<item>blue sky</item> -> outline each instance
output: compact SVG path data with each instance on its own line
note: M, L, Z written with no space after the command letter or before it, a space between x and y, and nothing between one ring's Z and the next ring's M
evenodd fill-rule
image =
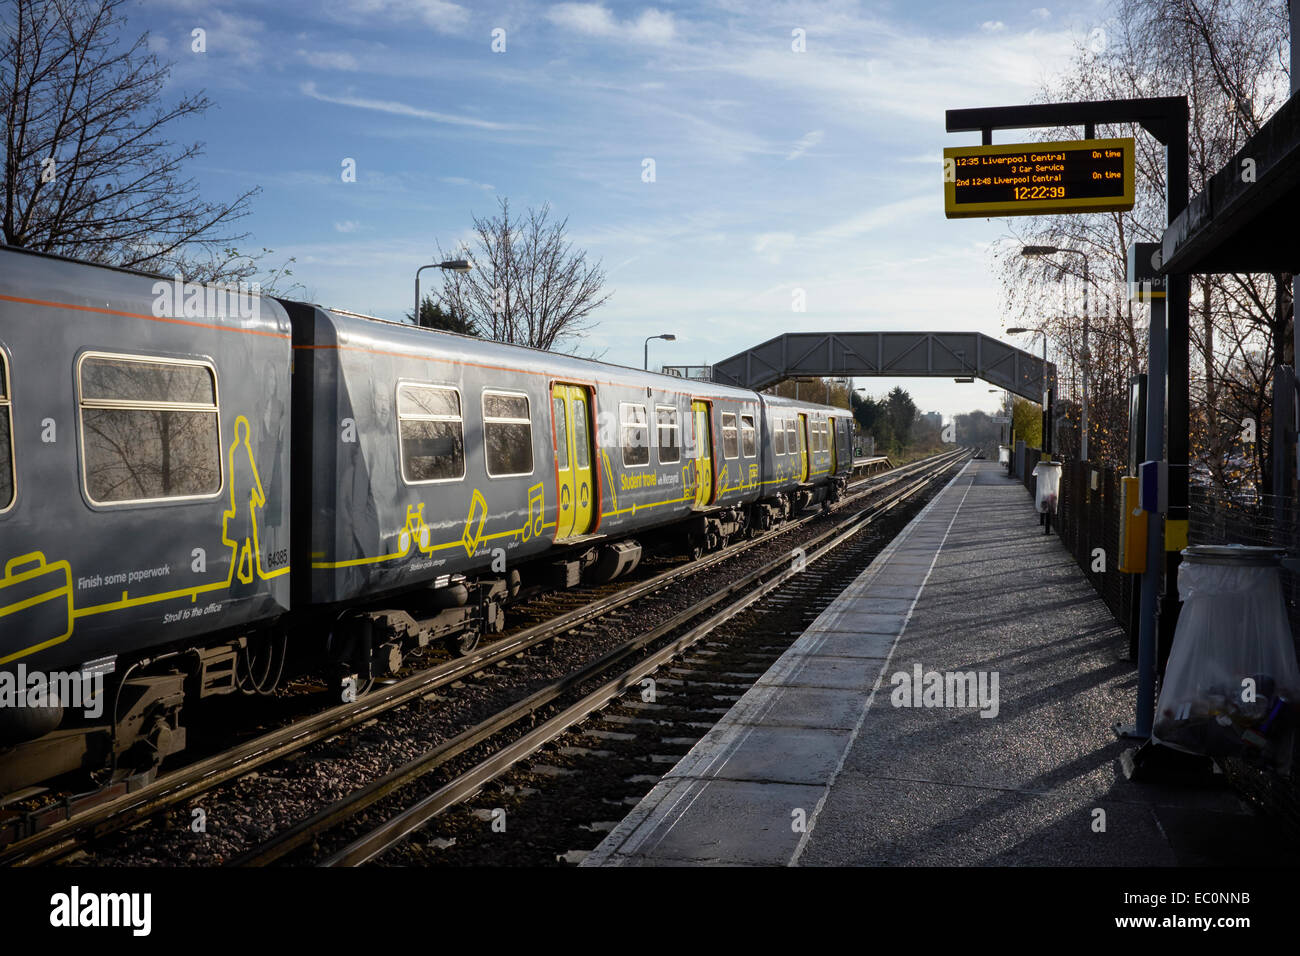
M1102 2L917 2L505 3L440 0L338 0L268 4L227 0L145 0L129 10L129 30L150 30L153 49L174 62L173 92L205 90L217 107L174 135L207 143L192 171L213 199L263 186L247 221L251 245L273 248L272 265L295 256L293 270L311 300L396 319L410 309L414 268L468 237L472 214L492 214L501 195L519 210L549 202L577 244L604 263L612 296L583 346L613 362L640 366L644 336L672 331L676 343L652 342L652 362L699 364L717 361L786 330L979 329L997 335L1004 323L988 246L1006 233L1003 222L943 218L941 148L978 140L944 133L945 108L1026 103L1106 14ZM950 414L999 404L983 382L862 379L874 393L903 383L922 407ZM206 30L206 53L191 52L192 29ZM342 182L343 160L356 161L356 183ZM505 53L492 52L493 30L505 30ZM805 290L806 312L791 310L795 289ZM795 29L805 30L805 53L792 50ZM655 162L655 182L641 178L645 158Z

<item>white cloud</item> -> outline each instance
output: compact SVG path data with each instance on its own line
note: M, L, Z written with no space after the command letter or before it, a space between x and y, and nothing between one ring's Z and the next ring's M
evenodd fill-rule
M768 262L775 264L780 262L783 254L793 246L796 240L794 234L787 232L769 232L756 235L753 244L753 251Z
M1005 24L1001 21L986 21L981 24L981 29L986 32L993 33L1000 32L1005 30Z
M346 0L342 2L336 1L330 5L330 14L337 19L353 22L382 20L387 21L417 21L444 33L453 33L462 29L468 24L469 14L466 9L446 0Z
M900 163L913 164L932 165L936 167L941 167L943 163L943 156L941 152L936 151L905 156L899 156L895 158Z
M926 194L879 205L815 231L810 237L813 242L837 242L857 238L893 225L911 221L935 209L936 201L934 194Z
M486 191L491 191L495 189L493 185L479 182L463 177L441 177L440 181L451 185L470 186Z
M351 53L336 51L315 51L299 49L296 54L319 68L346 71L355 71L359 69L358 61Z
M1050 18L1051 14L1049 10L1043 7L1038 7L1030 11L1032 15L1042 20L1046 20Z
M793 149L787 156L787 160L792 160L798 158L803 155L809 150L821 143L824 138L824 131L820 130L814 130L806 134L798 140Z
M653 44L666 44L675 38L676 26L672 13L650 8L645 10L634 20L619 21L600 3L561 3L548 10L547 17L556 26L588 35L633 42Z
M213 56L233 55L236 63L245 68L257 67L264 59L264 39L268 34L265 24L259 20L213 9L198 21L197 25L206 30L206 55ZM187 37L186 50L191 45Z
M735 52L720 48L712 52L708 67L725 76L742 76L766 88L802 98L811 93L815 102L833 104L833 117L842 122L859 118L877 123L882 111L928 124L941 120L946 109L959 106L1021 100L1038 92L1041 77L1071 58L1074 40L1069 31L975 32L952 37L927 36L887 24L876 25L868 33L848 35L842 47L799 56L761 44L749 44Z
M324 102L398 115L430 120L435 122L472 127L489 130L519 130L530 128L522 125L496 122L474 118L441 113L390 100L380 100L351 96L331 96L320 92L314 83L308 82L300 85L300 91L306 96Z
M353 220L344 220L334 223L334 227L337 232L344 233L351 233L357 231L360 227L360 222Z

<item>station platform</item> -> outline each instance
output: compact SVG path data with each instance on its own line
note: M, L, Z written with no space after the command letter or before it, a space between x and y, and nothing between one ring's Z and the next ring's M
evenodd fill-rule
M1123 633L1056 536L1043 534L1025 488L994 462L970 461L960 472L581 864L585 866L764 865L1007 865L1124 866L1296 864L1296 855L1227 788L1135 784L1122 774L1119 756L1134 743L1117 738L1112 726L1132 721L1137 682ZM945 675L973 673L973 682L947 679ZM971 701L956 692L972 687Z
M888 456L872 456L870 457L858 457L853 460L852 475L856 477L869 476L886 472L894 467Z

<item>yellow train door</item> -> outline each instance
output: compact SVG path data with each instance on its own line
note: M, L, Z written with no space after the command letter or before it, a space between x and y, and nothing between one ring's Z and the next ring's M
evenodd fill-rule
M808 420L806 414L801 414L797 417L799 421L798 434L800 469L800 482L807 482L809 475L809 461Z
M591 438L589 396L583 387L555 383L552 394L557 481L557 540L587 534L593 525L596 505Z
M556 486L557 513L556 522L556 538L561 539L573 536L574 514L575 485L571 449L572 443L570 434L568 400L568 386L557 384L553 386L553 422L557 481Z
M833 475L837 473L838 469L837 447L838 443L837 438L838 427L839 421L834 418L828 418L826 425L826 436L828 441L830 454L830 466L829 473Z
M594 525L597 510L594 456L591 439L591 424L592 420L588 390L579 386L569 386L569 409L571 425L572 457L575 492L575 502L573 534L582 535L590 533Z
M692 401L692 410L696 440L695 445L696 507L703 507L711 503L713 498L712 455L711 428L709 404L702 401Z

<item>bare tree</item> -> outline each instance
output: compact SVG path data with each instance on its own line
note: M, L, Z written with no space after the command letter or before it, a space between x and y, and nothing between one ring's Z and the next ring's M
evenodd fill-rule
M529 209L522 220L512 220L508 199L500 198L498 215L473 219L475 238L467 252L475 267L468 273L445 272L443 298L451 312L474 325L486 339L552 350L571 343L591 328L590 315L610 298L610 293L602 294L605 276L599 262L589 263L585 251L575 250L565 236L567 220L551 221L549 203L538 209Z
M1199 192L1286 97L1286 25L1282 0L1120 0L1102 50L1081 46L1074 61L1043 93L1047 101L1186 95L1189 103L1189 176L1192 192ZM1058 354L1058 371L1066 398L1078 395L1083 355L1080 317L1082 270L1079 255L1027 260L1019 255L1020 244L1051 245L1086 252L1090 261L1091 348L1090 441L1101 453L1093 458L1122 462L1127 416L1125 398L1127 377L1145 366L1146 332L1127 295L1124 279L1126 246L1135 241L1158 241L1164 228L1165 156L1159 144L1131 126L1098 128L1098 135L1137 136L1137 201L1132 212L1035 218L1011 224L1011 241L1002 250L1002 270L1011 316L1046 329ZM1191 309L1193 457L1220 488L1232 487L1244 477L1229 462L1236 456L1243 417L1263 424L1269 403L1251 397L1268 393L1274 361L1289 361L1290 276L1225 275L1193 277ZM1268 450L1257 442L1248 484L1256 485L1267 469Z
M165 105L161 98L172 68L148 51L148 34L124 41L123 0L10 0L0 18L0 111L4 112L3 161L3 241L11 245L205 281L249 278L257 272L258 255L241 254L234 246L248 234L231 234L230 226L247 214L249 201L260 190L252 188L228 203L205 201L183 170L187 162L202 153L202 144L175 145L164 131L175 121L203 114L212 104L202 93Z
M836 407L849 408L851 387L848 379L819 377L815 378L785 379L765 391L769 394L790 398L799 398L805 401L825 404Z

